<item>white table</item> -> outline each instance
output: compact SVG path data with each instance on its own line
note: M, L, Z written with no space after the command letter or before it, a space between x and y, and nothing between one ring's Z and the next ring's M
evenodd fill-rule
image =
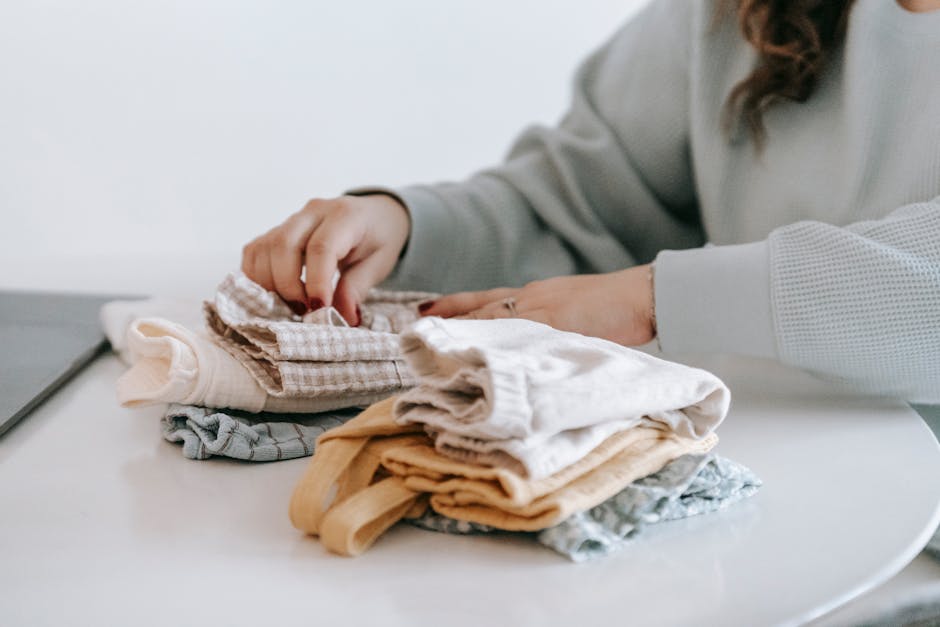
M116 407L113 387L123 368L114 356L102 357L0 441L0 621L2 625L126 624L325 625L791 625L811 620L893 577L918 553L937 523L940 500L940 457L937 442L917 414L901 403L847 396L800 373L764 362L719 358L696 361L724 378L733 391L733 409L720 431L719 452L751 466L766 482L759 495L719 513L660 525L627 550L593 564L573 565L535 544L521 540L445 536L403 526L392 530L360 559L337 558L291 528L286 511L290 493L307 460L262 464L184 460L178 447L160 439L160 407L131 411ZM233 260L170 259L159 266L144 258L36 264L0 285L194 295L209 289Z

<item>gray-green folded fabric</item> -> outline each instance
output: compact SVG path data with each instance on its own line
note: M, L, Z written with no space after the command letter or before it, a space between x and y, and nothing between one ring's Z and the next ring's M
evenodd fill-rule
M293 414L251 413L175 404L170 404L163 419L163 434L166 441L182 443L183 457L198 460L204 460L214 456L219 456L249 461L276 461L313 455L315 440L320 434L347 421L359 413L359 409L342 410L313 414Z

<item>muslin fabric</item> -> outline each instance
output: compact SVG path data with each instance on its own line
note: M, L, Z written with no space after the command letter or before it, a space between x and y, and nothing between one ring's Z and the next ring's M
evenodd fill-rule
M731 396L726 386L710 372L663 360L605 340L562 331L526 319L474 320L427 318L418 321L401 335L402 354L420 382L416 387L399 395L394 411L400 424L422 424L433 437L438 451L453 458L479 464L508 468L531 479L542 479L576 462L612 435L635 427L656 428L688 438L704 438L715 429L727 413Z
M188 459L205 460L214 457L224 457L254 462L278 461L308 456L313 453L317 437L355 416L358 412L352 409L314 414L254 414L232 410L220 410L188 405L170 404L163 419L163 435L165 440L181 444L182 455Z
M361 306L361 326L351 328L333 308L323 308L302 318L294 313L275 293L267 291L241 273L230 274L220 285L213 300L204 304L206 320L214 340L247 369L265 392L273 397L296 398L350 399L346 406L362 404L361 398L390 395L414 384L415 380L401 359L397 333L418 317L417 304L436 295L419 292L387 292L373 290Z

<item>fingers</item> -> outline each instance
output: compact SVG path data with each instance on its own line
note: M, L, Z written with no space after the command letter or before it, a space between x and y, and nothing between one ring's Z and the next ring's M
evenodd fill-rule
M256 239L244 246L242 253L242 258L241 269L244 274L260 285L261 282L255 271L256 257L258 253L258 240Z
M521 314L517 317L555 327L561 330L567 330L560 326L556 325L550 315L548 310L544 309L536 309L527 311Z
M517 317L521 317L520 313L514 303L511 308L504 298L490 303L482 307L455 317L461 319L465 319L488 320Z
M357 326L361 323L359 311L359 306L364 299L370 289L382 279L385 273L385 261L378 255L372 255L359 262L344 269L335 290L333 298L333 305L349 324Z
M284 223L251 242L243 248L242 270L248 277L269 291L275 291L299 313L306 310L306 296L301 278L301 272L303 265L304 245L316 227L322 213L314 202L310 202L305 208L289 217Z
M333 304L333 276L339 269L340 261L347 257L362 237L356 226L334 211L321 222L306 243L306 294L311 308L316 309L322 306L329 306Z
M553 326L548 311L544 309L537 309L533 310L519 311L517 304L515 313L502 302L497 302L489 304L482 308L472 311L460 316L455 317L456 319L477 320L491 320L512 318L519 319L523 319L548 325Z
M489 304L507 298L519 291L515 288L498 288L482 291L457 293L439 298L420 312L424 316L431 316L450 317L461 316L482 308Z
M320 216L307 210L294 215L283 225L275 236L269 250L269 264L274 290L297 311L306 310L308 305L306 292L301 277L304 260L304 244L316 228Z
M256 251L247 252L243 260L242 268L246 275L265 289L272 290L274 286L269 260L269 256L266 250L262 249Z
M387 196L314 199L282 224L248 244L243 250L242 269L246 275L266 289L275 291L298 312L332 305L335 298L333 279L339 270L352 273L340 291L340 301L336 304L346 318L356 321L355 307L369 289L392 270L408 236L409 222L407 211L400 203ZM380 261L362 262L376 256Z

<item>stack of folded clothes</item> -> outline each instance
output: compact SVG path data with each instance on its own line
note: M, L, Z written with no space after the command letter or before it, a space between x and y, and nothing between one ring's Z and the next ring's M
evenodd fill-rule
M102 307L101 322L113 347L131 367L117 383L118 401L127 408L169 403L164 420L164 438L182 444L183 455L194 460L222 456L252 461L278 460L311 455L317 436L357 414L356 410L409 387L415 381L400 356L397 333L418 318L417 304L436 294L373 290L361 307L361 326L351 328L332 307L301 316L296 316L276 294L267 291L239 272L225 278L200 315L197 303L161 299L115 301Z
M222 456L249 461L271 461L314 455L291 499L290 514L295 527L318 536L327 548L347 556L362 553L390 526L403 520L422 528L450 533L522 533L576 561L608 554L631 542L650 524L716 510L755 493L761 482L746 468L709 452L717 441L714 431L726 414L731 396L722 382L708 372L659 359L622 346L519 319L484 321L418 317L417 305L434 294L374 290L361 308L361 326L352 328L330 307L298 317L280 298L237 273L226 278L203 308L203 327L179 303L117 302L106 306L101 315L110 339L132 367L118 380L118 399L127 407L168 403L162 426L165 440L182 444L183 455L194 460Z
M730 396L724 384L710 373L670 362L599 339L559 331L538 323L517 319L485 321L427 318L414 323L401 337L402 353L419 383L414 389L372 406L357 417L320 437L315 454L294 492L289 513L296 528L318 536L328 549L348 556L362 553L391 525L403 519L415 519L423 526L447 529L446 519L463 522L466 529L538 532L541 541L576 559L587 556L593 540L571 541L590 521L602 527L606 535L592 534L610 550L640 527L642 507L618 505L637 500L624 494L637 480L672 485L660 506L685 499L685 515L695 512L691 497L705 498L700 486L692 490L693 479L711 473L714 500L722 503L751 494L760 483L747 470L704 455L718 442L713 432L727 412ZM666 466L685 456L685 462L669 471Z

